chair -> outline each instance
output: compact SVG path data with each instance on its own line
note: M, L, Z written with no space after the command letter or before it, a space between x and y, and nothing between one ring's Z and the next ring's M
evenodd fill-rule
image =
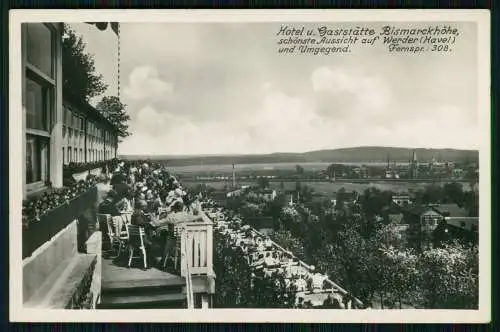
M119 256L120 252L120 242L118 237L117 236L115 225L112 216L108 214L97 214L97 218L104 223L105 221L108 232L108 236L110 243L110 251L114 251L114 250L118 249L118 254L115 256L110 258L115 258Z
M121 213L122 221L123 219L124 223L129 224L131 223L132 215L132 213L128 212L124 213Z
M174 270L177 269L181 252L180 251L180 238L177 236L173 235L169 231L166 235L166 239L164 253L163 268L166 268L167 260L170 259L172 260L174 268Z
M139 258L142 256L134 256L135 249L138 249L142 254L144 265L144 269L147 269L147 257L146 248L144 242L145 233L143 228L135 225L127 225L127 227L129 238L128 240L129 256L128 266L130 269L133 258Z
M129 229L130 224L126 222L124 222L120 232L119 238L121 242L124 247L127 245L130 238L130 234Z

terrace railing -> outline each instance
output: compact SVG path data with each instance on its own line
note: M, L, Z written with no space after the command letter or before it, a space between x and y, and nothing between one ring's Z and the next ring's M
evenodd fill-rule
M22 239L23 253L23 259L32 255L33 252L42 245L53 238L56 234L67 226L81 215L85 211L90 208L95 204L97 197L97 187L93 187L71 199L59 206L49 211L41 216L39 221L31 222L25 227L23 227Z

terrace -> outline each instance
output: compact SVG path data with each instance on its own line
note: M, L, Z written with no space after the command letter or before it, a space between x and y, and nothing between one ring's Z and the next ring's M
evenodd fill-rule
M120 255L114 259L105 256L102 261L101 294L97 307L103 309L154 308L207 308L212 306L212 296L215 292L215 276L212 266L212 221L202 212L198 214L183 211L171 213L164 218L157 217L154 221L158 234L165 232L174 235L164 243L165 249L161 257L154 257L157 264L153 267L144 268L144 262L132 260L131 269L127 265L128 255ZM126 246L126 242L130 240L130 234L124 237L122 232L122 246ZM175 247L169 249L169 242L175 243ZM123 229L128 229L126 221Z
M23 230L23 297L25 306L33 308L64 308L73 309L85 307L89 309L102 308L113 309L142 308L210 308L215 290L215 276L212 269L212 221L202 212L176 212L168 213L165 219L156 218L158 231L173 231L176 245L174 251L176 255L171 257L161 256L157 265L143 271L142 260L134 260L131 267L127 268L128 253L123 250L119 257L110 258L109 252L102 250L103 234L98 228L95 207L110 188L100 183L94 183L73 193L70 189L61 190L62 202L54 207L45 211L38 217L31 220ZM120 236L118 245L122 249L127 249L133 235L129 233L127 237ZM128 213L114 218L116 222L127 220ZM28 212L24 211L24 219L28 219ZM84 220L90 220L88 229ZM119 233L121 228L114 228ZM73 196L66 200L67 195ZM114 221L110 226L117 225Z

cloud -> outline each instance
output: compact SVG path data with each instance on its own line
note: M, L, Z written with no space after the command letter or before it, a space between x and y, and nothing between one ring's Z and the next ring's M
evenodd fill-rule
M280 151L300 151L361 145L468 148L477 145L477 102L475 53L469 48L454 52L450 56L422 55L418 57L395 56L388 53L385 47L373 48L343 57L301 56L278 56L274 38L276 24L140 24L123 24L122 53L122 72L127 81L123 94L131 117L132 136L126 138L120 148L121 153L197 154L218 153L264 153ZM477 33L463 29L463 40L473 41ZM151 40L143 36L155 36Z
M159 78L156 68L149 66L141 66L136 68L130 73L128 85L124 88L124 93L126 97L135 100L153 99L161 97L173 91L173 84L164 81Z
M352 68L330 67L323 66L314 70L311 76L312 86L313 90L316 94L316 105L318 112L326 116L344 117L379 118L384 117L389 113L391 104L393 103L393 96L392 89L382 77L366 75Z

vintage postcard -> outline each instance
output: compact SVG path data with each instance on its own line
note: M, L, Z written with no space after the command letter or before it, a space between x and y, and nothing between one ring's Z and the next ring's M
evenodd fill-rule
M487 323L491 318L490 237L490 12L483 10L140 10L13 10L10 14L10 320L20 322L349 322Z

